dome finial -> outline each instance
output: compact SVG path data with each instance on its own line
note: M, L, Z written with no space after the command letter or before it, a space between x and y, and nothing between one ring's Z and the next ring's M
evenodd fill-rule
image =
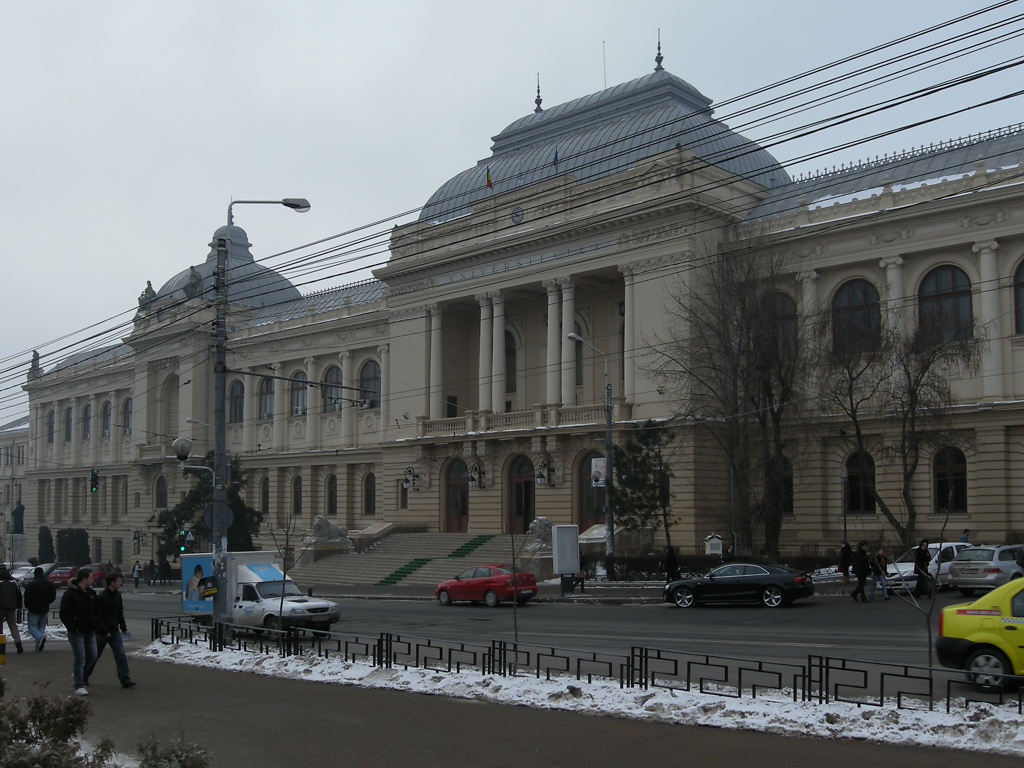
M661 51L660 28L658 30L658 35L657 54L655 58L656 63L655 72L661 71L665 70L662 65L663 57Z
M540 84L539 71L537 74L537 96L535 100L536 106L534 112L539 113L543 111L541 105L542 101L540 89Z

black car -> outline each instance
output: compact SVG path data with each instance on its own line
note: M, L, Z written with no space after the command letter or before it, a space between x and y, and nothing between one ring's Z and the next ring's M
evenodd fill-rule
M813 595L814 587L811 575L785 566L744 563L729 563L715 569L704 575L670 582L664 587L664 599L686 609L701 602L759 601L766 607L775 608L788 604L797 599Z

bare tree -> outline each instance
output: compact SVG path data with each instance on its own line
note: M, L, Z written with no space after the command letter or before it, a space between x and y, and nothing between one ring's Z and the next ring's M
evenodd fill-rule
M684 274L666 310L672 319L670 337L657 344L661 357L654 370L677 397L679 416L707 432L722 451L728 465L730 481L730 524L735 545L750 550L754 542L754 522L760 519L766 553L776 555L789 491L785 439L799 402L797 383L803 379L808 346L801 342L802 331L795 303L782 286L783 278L789 276L779 255L766 248L722 253Z

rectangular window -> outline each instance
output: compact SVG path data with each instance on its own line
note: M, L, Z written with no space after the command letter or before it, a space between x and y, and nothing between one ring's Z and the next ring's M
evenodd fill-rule
M92 545L92 557L95 562L100 563L103 561L103 554L102 539L94 537Z
M446 418L454 418L458 416L458 398L454 395L449 395L446 399Z
M113 562L120 565L124 560L123 543L122 539L116 537L113 542L114 552Z
M398 483L398 487L399 509L405 510L408 509L408 495L409 489L405 486L403 482L399 481Z

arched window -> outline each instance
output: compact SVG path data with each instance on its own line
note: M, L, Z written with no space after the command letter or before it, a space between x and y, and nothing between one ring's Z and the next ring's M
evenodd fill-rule
M47 442L51 444L54 443L55 437L55 413L52 409L47 415Z
M228 421L231 423L241 423L244 419L244 384L240 379L236 379L231 385L229 393L229 404Z
M381 370L379 364L373 360L369 360L361 367L359 378L360 398L366 402L367 407L375 408L380 406L381 386Z
M325 373L323 381L325 385L322 387L323 403L323 412L340 412L344 402L343 398L344 394L342 387L343 382L342 371L338 366L331 366Z
M168 506L168 497L167 482L165 477L161 476L157 478L155 486L155 507L158 509L166 509Z
M834 351L838 354L868 352L879 348L881 339L881 322L878 292L871 283L861 278L845 282L834 295L832 306L833 340Z
M604 486L595 486L593 467L594 459L604 459L602 455L596 452L590 452L584 456L579 465L576 480L578 492L578 501L577 516L580 533L594 525L604 524L606 519L605 500L606 490Z
M505 393L515 393L517 384L517 372L516 368L517 358L517 350L515 337L509 331L505 331Z
M845 514L874 514L876 509L874 497L872 492L875 482L875 465L872 457L868 453L858 451L851 454L846 462Z
M290 401L291 409L292 416L302 416L306 415L307 409L307 377L304 371L296 371L291 378L299 380L291 383Z
M327 478L326 489L326 512L327 516L337 516L337 476L332 474Z
M370 472L364 477L363 486L363 515L367 516L371 516L375 515L376 498L375 477L374 473Z
M797 310L795 301L788 295L777 291L772 297L772 304L770 313L771 331L775 354L782 360L790 360L795 356L797 347Z
M109 437L111 433L112 413L112 405L109 400L104 403L102 411L102 437Z
M265 420L273 419L274 414L274 380L269 378L261 378L258 390L259 412L259 420Z
M270 516L270 482L268 477L263 477L260 483L260 510L263 514L265 518Z
M71 441L73 428L73 409L70 407L65 410L64 417L64 441L67 442Z
M123 405L122 420L122 429L123 435L128 436L132 434L133 404L133 399L129 397L125 401Z
M973 331L973 318L970 280L962 270L954 266L946 265L934 269L925 276L918 294L920 332L936 344L959 340L971 339Z
M292 512L294 516L301 516L302 512L302 480L301 476L297 476L293 479L292 488Z
M947 510L951 513L962 514L967 513L967 478L965 454L956 447L944 447L936 453L933 462L934 494L933 510L944 515Z
M82 440L87 440L91 439L91 430L92 412L91 405L85 405L82 417Z
M1014 286L1013 291L1014 301L1015 331L1018 335L1024 333L1024 262L1017 269L1014 275Z

